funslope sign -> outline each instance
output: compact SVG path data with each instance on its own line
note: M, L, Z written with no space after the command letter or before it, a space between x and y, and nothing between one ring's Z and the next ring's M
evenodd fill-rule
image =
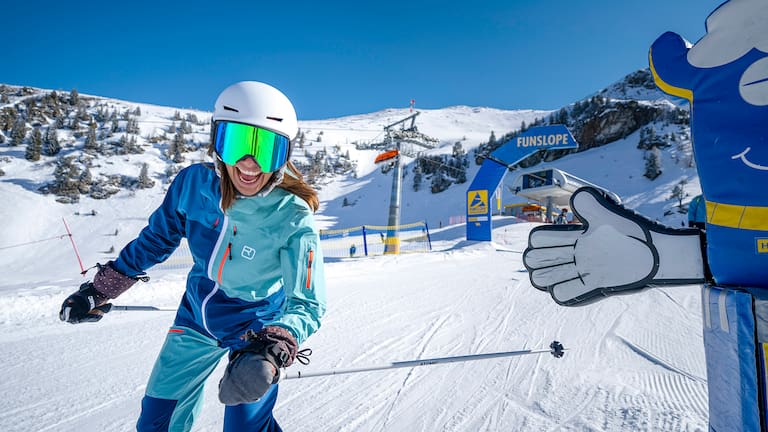
M490 192L495 190L503 178L508 168L537 152L543 150L557 150L578 148L578 144L568 129L563 125L551 125L531 128L507 142L487 156L484 160L479 171L473 180L467 192L466 224L468 240L492 241L491 208L489 200Z

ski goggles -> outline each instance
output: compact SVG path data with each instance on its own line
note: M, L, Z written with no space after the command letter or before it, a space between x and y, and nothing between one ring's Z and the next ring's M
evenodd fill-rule
M214 125L214 134L213 139L214 149L223 162L229 165L234 165L243 158L249 156L254 158L263 172L274 172L287 162L290 148L290 142L289 138L269 130L250 125L226 121L216 121Z

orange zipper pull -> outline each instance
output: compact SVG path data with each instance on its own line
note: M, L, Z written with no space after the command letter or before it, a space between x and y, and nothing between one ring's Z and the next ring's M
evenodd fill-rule
M313 258L313 250L310 249L308 255L307 276L305 289L311 289L311 269Z

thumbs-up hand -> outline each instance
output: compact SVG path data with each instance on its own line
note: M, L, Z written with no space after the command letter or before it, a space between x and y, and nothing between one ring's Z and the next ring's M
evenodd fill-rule
M523 256L523 262L529 272L532 286L548 292L558 304L571 306L594 301L599 297L639 290L652 285L689 284L705 282L703 250L699 230L667 228L619 205L605 193L593 187L585 187L576 191L571 199L571 208L583 225L548 225L534 228L529 235L529 244Z

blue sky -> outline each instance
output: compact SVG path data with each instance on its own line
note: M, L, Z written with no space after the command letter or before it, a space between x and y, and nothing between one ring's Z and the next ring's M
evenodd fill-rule
M4 6L5 18L0 26L0 40L4 40L0 60L0 83L64 90L161 105L210 111L219 91L240 79L265 81L283 90L294 103L300 120L322 119L408 106L413 98L417 108L440 108L456 105L486 106L504 109L556 109L582 98L647 65L647 52L654 39L666 31L675 31L693 43L704 34L706 17L722 0L647 0L637 3L612 0L521 0L374 2L348 1L324 2L299 0L272 2L246 1L214 2L139 1L129 2L66 2L34 1L12 2Z

